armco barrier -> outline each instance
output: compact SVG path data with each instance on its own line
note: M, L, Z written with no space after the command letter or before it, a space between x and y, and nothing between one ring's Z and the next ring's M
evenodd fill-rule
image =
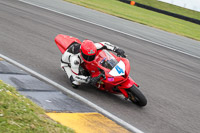
M199 24L200 26L200 20L192 18L177 14L163 10L149 6L145 5L135 2L135 4L134 5L138 7L139 7L153 11L167 15L177 18L187 21L197 24ZM130 3L134 3L128 0L118 0L125 3L133 5Z

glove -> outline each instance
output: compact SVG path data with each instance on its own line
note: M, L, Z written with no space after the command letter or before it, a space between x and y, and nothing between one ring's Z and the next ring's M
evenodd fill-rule
M117 48L114 52L118 53L117 54L117 56L120 56L126 58L126 56L124 50Z
M99 80L102 75L100 74L99 76L95 77L90 77L87 79L89 84L93 85L97 85L96 84Z

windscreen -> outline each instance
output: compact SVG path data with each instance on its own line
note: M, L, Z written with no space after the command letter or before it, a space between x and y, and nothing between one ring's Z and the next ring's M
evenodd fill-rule
M107 50L102 50L99 54L100 59L99 57L100 61L99 59L99 64L108 69L112 70L118 63L118 62Z

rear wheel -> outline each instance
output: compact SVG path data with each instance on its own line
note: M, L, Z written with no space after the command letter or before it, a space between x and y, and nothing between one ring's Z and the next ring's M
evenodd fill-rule
M141 106L141 107L146 105L147 104L147 100L140 90L134 85L130 88L128 89L127 90L129 97L129 98L133 103L139 105L137 106Z

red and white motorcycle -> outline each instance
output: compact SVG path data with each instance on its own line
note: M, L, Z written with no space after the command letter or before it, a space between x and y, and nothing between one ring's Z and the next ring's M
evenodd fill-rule
M98 89L112 93L117 94L122 94L126 97L124 98L130 100L134 103L140 106L144 106L148 103L145 97L139 89L138 90L139 86L129 75L130 71L130 65L128 59L116 56L115 54L104 49L102 50L98 50L95 59L90 63L83 63L82 66L86 72L90 74L91 77L95 77L100 76L99 81L95 85ZM63 54L70 45L74 42L80 43L81 45L81 41L79 39L69 36L60 34L56 36L55 41L58 47L62 54Z

